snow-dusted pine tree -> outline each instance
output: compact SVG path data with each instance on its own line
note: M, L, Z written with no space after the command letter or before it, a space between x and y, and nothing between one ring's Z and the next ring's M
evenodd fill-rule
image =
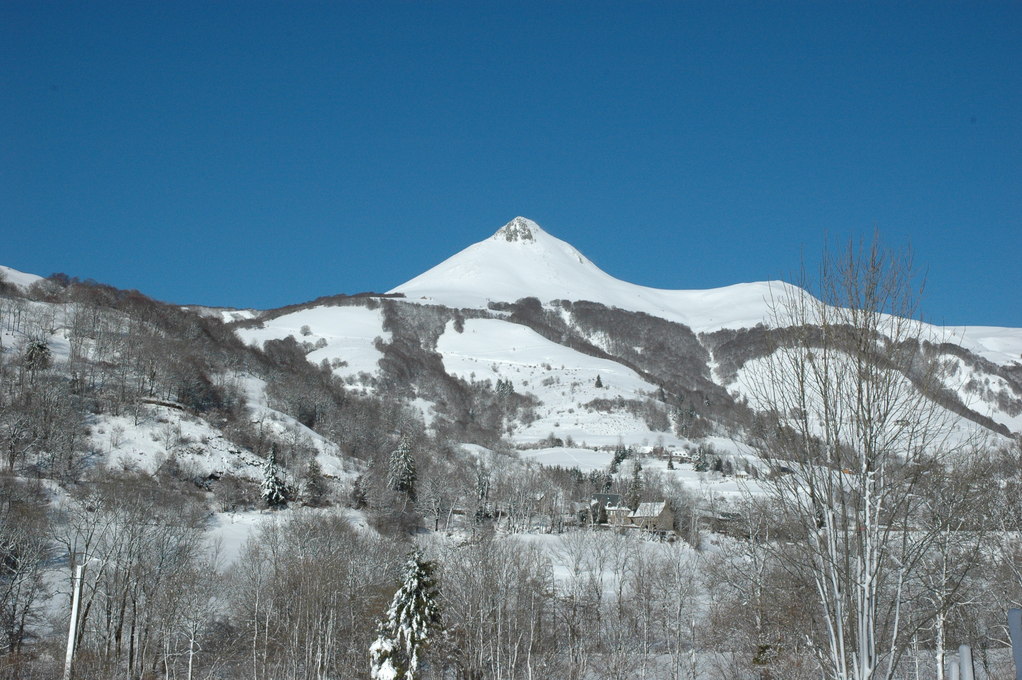
M271 508L278 507L285 504L287 499L286 486L280 477L278 468L276 462L276 447L273 446L263 466L263 479L260 486L261 496L266 505Z
M326 486L321 467L315 457L310 459L307 467L304 485L304 494L306 503L314 507L323 504L326 493Z
M440 630L439 589L435 576L433 563L425 561L417 551L405 565L402 585L394 596L385 618L380 624L378 637L370 647L370 670L372 680L415 680L418 676L422 655L430 641Z
M389 461L388 480L389 486L395 491L406 493L411 502L416 500L416 482L417 478L415 462L411 452L411 448L407 439L403 437L397 449L391 453Z

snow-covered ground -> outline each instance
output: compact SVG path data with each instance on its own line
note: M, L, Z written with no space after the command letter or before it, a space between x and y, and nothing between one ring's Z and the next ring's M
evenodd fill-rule
M666 478L680 483L697 498L721 503L730 506L752 496L760 496L767 492L764 483L744 475L723 475L717 472L696 472L693 463L673 460L674 469L668 469L666 459L650 457L641 454L637 457L644 470L654 471ZM551 447L547 448L522 450L518 452L522 459L543 465L576 468L584 472L595 470L608 471L614 453L609 451L567 447ZM761 461L742 452L714 447L719 455L732 461L737 470L744 464L757 467L761 465ZM626 462L620 468L618 475L629 475L630 463Z
M1022 412L1016 413L1007 412L996 407L999 395L1011 399L1019 397L1008 382L999 376L977 371L959 357L949 356L944 360L948 370L943 382L944 386L957 395L963 404L979 414L988 416L996 422L1004 425L1014 432L1022 432Z
M948 329L953 341L981 356L999 365L1022 365L1022 329L999 327L973 326Z
M262 479L263 459L225 438L221 432L209 423L180 409L156 404L146 404L141 407L138 423L130 416L99 415L91 417L90 430L94 450L108 467L134 468L152 473L171 458L194 477L229 475L254 480ZM265 395L265 382L250 376L237 376L238 380L246 395L252 422L272 433L282 441L293 441L314 449L323 472L327 476L344 480L357 474L356 464L343 456L337 445L288 416L269 407Z
M198 306L194 305L184 307L184 309L195 312L202 316L217 318L226 323L249 320L255 318L260 313L256 310Z
M652 432L641 419L619 410L608 413L588 409L583 406L595 399L644 400L658 389L632 370L613 361L589 356L546 339L528 327L496 319L470 319L465 321L463 332L457 332L451 322L438 340L437 351L442 355L445 371L469 381L510 380L516 392L533 394L540 402L537 420L514 433L513 440L524 443L536 442L551 434L562 439L570 438L593 446L612 445L620 441L630 444L649 443L660 434ZM598 377L603 387L595 387Z
M569 468L577 468L585 473L593 470L607 470L613 458L613 452L604 450L596 451L590 449L567 447L552 447L540 449L523 450L519 452L522 459L534 461L545 466L557 466Z
M43 277L33 274L22 272L7 266L0 265L0 279L13 284L23 289L27 288L37 281L42 280Z
M90 427L93 445L107 466L141 470L152 474L172 457L195 477L228 474L254 480L261 479L261 459L224 438L221 433L202 420L167 406L147 405L141 408L142 415L137 423L130 416L96 415Z
M262 347L266 341L293 337L299 344L309 343L311 351L306 355L310 362L319 364L326 359L333 368L335 374L344 377L356 377L362 372L374 377L378 372L378 362L382 355L373 342L378 337L387 343L392 335L382 329L383 321L381 311L357 306L322 306L302 310L266 320L259 328L241 328L237 332L244 342Z
M913 403L916 398L916 388L900 374L892 373L884 389L889 391L884 395L892 401L887 406L891 419L888 445L909 447L911 438L919 436L919 431L903 418L895 415L903 411L926 416L926 440L949 450L964 449L978 444L989 438L997 438L1000 443L1007 443L1006 439L936 403L930 403L923 415ZM792 393L793 386L779 386L773 383L772 376L785 372L792 373L784 358L763 357L746 362L736 374L736 378L728 387L730 394L746 399L753 408L768 406L763 400L769 400L773 390L787 397L792 408L796 402ZM960 396L962 403L982 414L994 415L989 402L980 401L976 394L968 392L963 386L972 374L972 370L956 359L961 370L945 379L945 387ZM811 418L816 414L824 414L825 410L822 396L816 390L817 386L811 380L805 387L806 408ZM835 353L831 360L832 379L839 383L841 378L855 375L850 358L844 357L849 365L842 365L840 354ZM809 423L817 435L824 436L822 420ZM853 396L841 392L841 388L830 386L831 394L836 394L846 401ZM999 413L995 420L1013 422L1016 420ZM851 422L847 421L843 430L852 431ZM847 418L851 417L848 402L840 406L848 410ZM997 386L1007 388L1003 381L996 379Z
M220 565L226 567L236 561L248 541L256 536L259 531L270 523L286 521L298 513L314 513L322 515L340 515L347 518L356 529L363 532L375 532L368 524L364 513L344 507L320 508L311 508L293 506L279 511L267 510L257 510L241 512L216 512L211 517L205 538L208 545L215 550Z

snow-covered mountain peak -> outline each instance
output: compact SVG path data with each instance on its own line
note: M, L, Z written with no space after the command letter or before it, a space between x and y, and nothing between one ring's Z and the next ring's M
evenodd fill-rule
M535 234L540 233L545 233L538 224L533 221L523 217L517 216L499 229L492 237L495 240L504 240L510 242L522 241L520 242L535 241Z
M630 311L637 311L684 323L698 331L729 327L750 327L766 318L771 289L771 283L740 284L726 288L700 291L676 291L653 289L618 280L603 271L568 243L543 230L537 223L522 217L516 217L489 238L469 246L428 271L388 292L404 294L410 301L442 305L455 308L485 308L493 301L513 302L522 298L534 297L545 303L555 300L587 300Z

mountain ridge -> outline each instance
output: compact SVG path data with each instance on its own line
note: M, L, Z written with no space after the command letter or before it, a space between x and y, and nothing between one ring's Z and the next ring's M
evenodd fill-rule
M710 333L723 329L751 328L775 318L774 307L792 294L806 294L801 289L781 280L738 283L716 288L683 290L650 288L620 280L604 272L571 244L552 235L531 219L517 216L488 238L466 247L425 272L389 290L387 294L403 294L411 302L440 305L457 309L487 309L493 304L533 297L545 304L558 300L585 300L628 311L645 313L688 326L696 333ZM930 324L936 336L946 336L981 356L1000 365L1009 365L1022 361L1022 329L994 326L935 326Z
M513 302L521 298L534 297L544 303L560 300L587 300L630 311L642 312L687 325L697 332L753 326L767 318L771 299L781 298L789 292L790 285L782 281L740 283L720 288L700 290L675 290L650 288L620 280L604 272L570 244L548 233L532 220L517 216L488 238L469 246L418 276L387 292L404 294L410 301L460 308L486 309L493 302Z
M605 444L620 436L632 443L695 432L723 432L749 421L739 377L743 367L767 355L784 334L770 327L772 302L804 291L782 281L742 283L716 289L671 291L638 286L607 275L570 244L546 232L534 221L517 216L479 243L472 244L414 278L382 295L332 296L272 310L232 310L185 306L180 309L222 321L243 343L301 358L340 379L351 389L367 395L390 395L409 400L428 422L446 421L445 428L502 431L528 446L552 434ZM930 352L957 372L945 385L941 404L985 428L1002 434L1022 431L1022 330L1006 328L944 329L926 326ZM474 422L494 384L516 384L527 418L508 417L501 426ZM607 434L601 421L616 411L616 435ZM693 430L685 420L705 419ZM598 377L606 387L593 391ZM45 285L34 294L45 297Z

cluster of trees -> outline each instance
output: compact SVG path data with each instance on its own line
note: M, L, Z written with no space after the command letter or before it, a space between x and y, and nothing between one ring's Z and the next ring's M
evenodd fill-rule
M398 526L383 534L358 525L360 515L337 509L309 509L275 513L228 565L208 536L208 503L202 493L166 478L114 471L93 474L55 507L40 484L6 478L2 504L4 653L0 657L0 677L54 677L62 660L74 564L84 563L74 678L142 677L303 678L367 676L372 646L406 578L410 535ZM741 537L702 533L695 544L649 542L643 535L576 527L541 538L509 532L510 520L471 521L475 530L423 535L418 546L435 586L432 631L417 663L420 678L679 678L842 677L825 669L831 635L827 608L815 606L819 587L800 527L773 499L763 498L741 511ZM1018 501L1018 449L982 461L958 475L934 475L927 514L919 515L937 528L916 564L878 571L883 605L873 623L899 657L891 673L845 677L910 678L918 666L930 678L939 666L938 650L970 641L988 677L1003 677L1009 665L1003 651L1003 605L1022 600L1018 534L1022 524ZM998 466L1015 471L1010 487L990 493L989 473ZM49 587L44 576L56 561L65 577ZM486 486L497 481L492 474L477 490L490 501L501 494ZM840 627L854 632L854 606L849 604ZM841 584L855 592L854 569ZM886 665L888 650L877 656Z

